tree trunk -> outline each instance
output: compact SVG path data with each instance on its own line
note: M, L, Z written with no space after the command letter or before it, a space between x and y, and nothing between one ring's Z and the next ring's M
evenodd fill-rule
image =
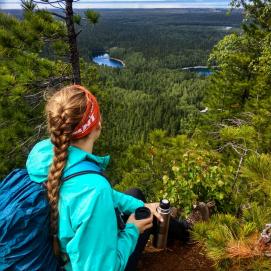
M68 38L70 54L70 62L72 66L73 78L73 82L76 84L81 84L80 67L79 55L77 45L77 36L75 30L73 19L73 9L72 4L73 6L73 0L65 0L66 4L66 10L65 8L66 18L66 23L68 34Z

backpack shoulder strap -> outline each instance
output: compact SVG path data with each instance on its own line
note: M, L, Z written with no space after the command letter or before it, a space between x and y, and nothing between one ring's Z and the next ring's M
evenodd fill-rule
M72 174L62 179L62 183L63 182L67 181L73 178L81 175L90 174L95 174L100 175L106 178L107 180L107 177L101 172L96 171L92 170L83 170L85 171L80 171Z
M63 178L62 179L62 183L71 179L75 177L87 174L96 174L101 176L107 179L108 183L109 181L109 180L106 175L102 172L95 161L87 160L88 161L83 161L76 165L72 168L73 173L69 174Z

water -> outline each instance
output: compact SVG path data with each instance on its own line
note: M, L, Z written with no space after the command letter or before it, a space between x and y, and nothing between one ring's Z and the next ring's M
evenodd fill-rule
M182 69L182 70L190 72L195 72L201 76L205 76L205 77L209 76L213 73L211 69L207 67L203 66L197 66L193 67L187 67Z
M125 66L123 62L119 60L110 58L109 54L104 54L92 58L92 61L97 64L99 65L103 65L114 68L123 68Z

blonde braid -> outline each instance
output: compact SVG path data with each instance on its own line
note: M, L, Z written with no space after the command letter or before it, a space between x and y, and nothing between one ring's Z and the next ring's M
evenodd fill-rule
M54 155L52 164L48 176L47 186L48 192L48 197L51 209L50 216L51 231L53 236L53 245L54 251L57 256L60 254L59 244L57 236L58 230L58 220L59 214L58 210L59 192L61 181L61 177L67 161L68 155L68 149L71 143L73 131L80 121L86 108L86 98L84 93L73 86L70 86L62 89L53 96L48 102L46 106L47 118L48 126L51 137L51 141L54 146Z
M51 229L53 236L53 246L55 254L59 256L59 246L57 237L58 227L58 211L59 191L62 173L64 168L66 164L68 153L68 149L70 142L71 135L66 135L64 134L60 136L60 140L54 140L57 138L53 133L51 136L51 142L55 145L54 150L54 155L53 162L51 166L47 184L48 192L48 197L50 204L51 208L50 219Z

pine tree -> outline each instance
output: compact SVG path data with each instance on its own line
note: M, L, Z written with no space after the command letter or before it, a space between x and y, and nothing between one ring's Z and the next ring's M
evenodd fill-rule
M260 241L260 233L263 229L266 222L270 217L271 213L271 208L262 207L256 204L249 204L243 211L243 215L241 220L230 214L221 214L213 216L209 222L203 222L195 225L192 234L193 238L203 244L205 248L208 257L214 261L217 268L217 270L225 271L232 270L240 270L244 271L253 270L258 270L265 271L270 270L271 266L270 259L265 256L271 252L271 246Z
M270 260L265 256L271 252L270 243L266 244L259 242L261 232L267 223L270 223L271 202L270 193L271 189L270 164L270 124L271 108L270 104L271 96L270 88L271 76L271 53L270 49L271 21L271 1L251 0L232 1L233 5L244 8L245 18L242 32L228 35L216 45L210 57L210 62L218 64L218 70L210 79L208 105L216 112L216 116L210 116L209 121L215 123L216 131L212 140L213 144L223 155L225 164L233 164L236 168L232 193L240 199L237 214L222 214L215 217L208 223L195 225L194 237L204 244L208 256L215 261L219 270L270 270Z
M40 53L45 45L51 40L54 44L54 35L65 36L65 29L60 22L54 20L50 14L45 11L39 11L33 15L26 11L23 19L19 20L12 16L2 13L0 15L0 57L1 61L0 72L0 151L1 155L0 164L0 176L6 175L8 171L16 166L23 166L29 147L45 134L45 125L42 112L43 110L44 94L48 88L57 86L64 82L71 81L70 75L65 64L60 61L53 61L40 57Z
M69 60L72 66L73 82L77 84L81 84L80 63L79 54L77 42L78 35L80 34L82 30L76 30L75 24L79 27L82 19L86 19L93 25L98 23L99 18L99 14L91 10L87 10L85 13L85 18L81 18L80 14L75 14L73 8L73 3L79 1L71 0L42 0L38 1L34 0L22 0L22 6L26 11L31 12L35 12L35 10L39 10L36 5L48 5L52 8L57 10L57 12L51 11L53 10L46 9L47 12L59 19L65 22L66 27L67 31L67 35L66 37L69 48Z

